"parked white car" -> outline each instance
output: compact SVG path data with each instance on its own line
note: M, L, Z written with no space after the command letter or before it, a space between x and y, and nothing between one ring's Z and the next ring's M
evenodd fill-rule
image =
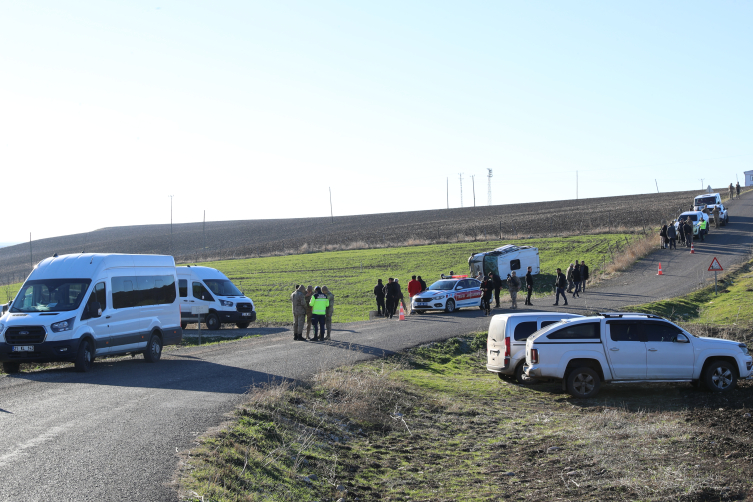
M546 327L529 337L526 343L526 375L533 378L561 381L565 390L575 397L586 398L596 396L602 383L662 382L690 382L703 385L715 392L727 392L734 388L739 378L749 379L753 362L746 344L727 340L695 336L659 316L637 313L604 313L597 316L569 319Z
M451 313L460 308L469 307L476 307L480 308L482 295L480 288L481 283L477 280L463 276L451 276L452 278L445 278L432 284L424 291L415 295L411 302L411 309L417 313L421 313L428 310L442 310Z
M681 213L678 217L678 222L689 218L693 224L693 234L694 236L702 239L708 233L709 229L709 218L707 214L701 211L688 211ZM706 220L706 228L702 235L700 233L700 222Z
M694 199L694 211L703 211L707 208L709 221L714 221L713 209L718 206L720 213L720 225L725 227L729 220L728 212L723 204L719 193L710 193L696 196Z
M525 384L530 383L532 380L524 375L526 341L529 336L540 329L563 320L583 316L575 314L568 314L552 312L530 312L528 313L498 314L493 316L490 322L487 340L487 370L498 374L501 379L515 379L518 383Z

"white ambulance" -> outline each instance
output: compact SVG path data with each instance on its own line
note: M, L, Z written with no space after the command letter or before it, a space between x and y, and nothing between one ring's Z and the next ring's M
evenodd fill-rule
M503 281L512 271L516 271L518 277L522 277L527 271L527 267L531 266L533 275L538 274L540 270L539 249L534 247L528 246L505 245L492 251L473 254L468 261L471 275L475 277L479 272L488 277L490 272L498 275Z
M223 273L216 269L202 266L183 266L177 268L181 317L181 325L185 329L188 324L198 322L200 316L192 313L192 306L206 306L209 312L201 315L201 319L210 330L220 329L223 323L231 323L242 329L247 328L251 322L256 321L256 313L253 301L237 288Z
M182 334L177 297L176 270L173 257L155 255L83 254L54 256L37 264L19 291L6 314L0 320L0 360L6 373L18 373L21 363L60 361L72 361L77 371L88 371L97 356L143 353L146 362L158 362L163 346L182 343Z

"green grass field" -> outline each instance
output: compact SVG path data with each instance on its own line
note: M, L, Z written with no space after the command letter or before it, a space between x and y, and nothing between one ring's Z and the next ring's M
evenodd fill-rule
M505 244L536 246L540 249L541 274L535 277L535 291L538 295L551 293L557 266L564 269L576 259L588 263L592 278L611 260L608 243L616 257L615 242L623 249L627 240L632 241L640 236L629 234L600 234L569 237L460 243L380 249L357 250L209 262L195 264L216 268L225 274L255 302L260 322L290 322L290 298L295 284L327 285L336 296L334 322L367 320L369 311L375 309L373 289L380 277L386 283L388 277L398 277L407 298L407 285L412 275L420 275L429 285L439 279L440 275L452 270L460 274L468 273L467 260L472 253L488 251ZM15 295L20 288L19 283L3 287L2 293L7 299Z
M719 281L718 288L719 295L715 294L713 285L704 288L682 297L639 305L635 307L636 311L651 313L678 320L706 324L753 324L753 310L750 305L753 300L753 261L746 264L739 270Z

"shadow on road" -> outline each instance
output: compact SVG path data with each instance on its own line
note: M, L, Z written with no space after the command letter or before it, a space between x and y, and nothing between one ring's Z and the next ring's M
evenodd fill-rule
M376 347L349 342L330 340L323 342L326 346L339 348L345 350L354 351L369 355L378 356L389 356L397 354L396 352Z

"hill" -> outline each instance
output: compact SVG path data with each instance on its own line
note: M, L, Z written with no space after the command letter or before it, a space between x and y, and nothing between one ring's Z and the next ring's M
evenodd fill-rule
M664 219L670 219L689 207L697 191L679 192L475 207L335 217L333 221L328 218L267 219L212 222L203 223L174 224L172 237L169 224L104 228L90 232L33 241L30 255L28 243L0 248L0 284L21 282L30 271L30 265L56 253L105 252L144 254L171 254L180 263L334 250L477 240L535 237L636 230L657 225Z

